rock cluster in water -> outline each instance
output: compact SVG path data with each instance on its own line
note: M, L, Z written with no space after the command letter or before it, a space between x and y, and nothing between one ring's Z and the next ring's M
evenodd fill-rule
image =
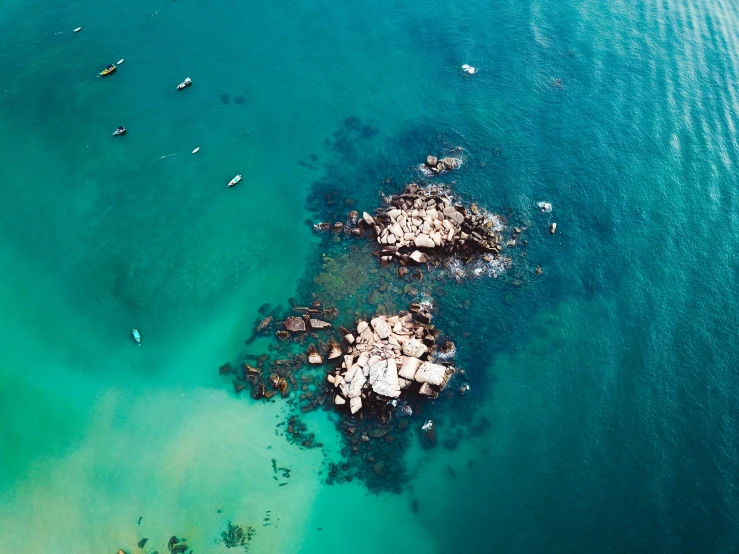
M423 396L436 398L456 370L448 364L437 364L429 359L436 346L435 330L429 313L418 304L411 304L411 312L404 312L391 316L379 315L369 321L360 321L353 332L347 333L345 337L348 345L339 368L326 378L336 389L334 404L338 406L348 405L350 412L354 414L361 410L365 404L385 404L400 397L405 392L415 392Z
M443 172L452 170L460 166L461 162L459 159L451 157L438 158L432 155L427 156L424 170L426 169L435 175Z
M466 261L470 261L476 256L482 254L486 261L491 261L499 257L503 246L503 222L498 216L489 214L473 203L469 207L456 203L445 188L433 186L424 188L412 183L407 186L404 193L386 198L386 206L377 210L374 216L364 211L358 227L372 229L381 248L377 253L383 265L388 265L395 259L403 266L409 263L426 264L433 255L458 255Z

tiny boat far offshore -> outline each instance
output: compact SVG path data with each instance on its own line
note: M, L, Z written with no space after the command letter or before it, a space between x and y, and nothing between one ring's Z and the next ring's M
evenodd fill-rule
M140 335L137 329L134 328L132 331L133 336L137 343L140 345L140 341L141 341Z
M125 134L127 131L125 127L124 126L120 126L114 131L113 136L119 136Z
M182 90L192 85L192 80L188 77L181 83L177 86L177 90Z
M228 187L231 187L237 184L241 181L242 177L241 175L237 175L229 182Z
M111 74L116 71L116 66L113 64L108 64L102 72L100 72L100 76L106 76Z

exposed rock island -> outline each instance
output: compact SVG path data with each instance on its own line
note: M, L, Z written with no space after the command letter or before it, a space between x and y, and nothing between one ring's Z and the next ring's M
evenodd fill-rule
M414 392L423 396L436 398L456 369L450 365L434 363L431 359L436 343L435 330L429 313L418 304L411 304L411 312L402 312L391 316L379 315L369 321L360 321L352 332L346 334L345 339L348 344L339 368L327 376L327 380L337 388L333 404L340 406L348 405L352 415L368 404L379 403L384 405L407 392Z
M448 189L441 186L420 187L411 182L402 194L386 197L384 206L376 210L374 217L365 211L358 223L358 228L373 231L381 248L377 253L383 265L388 265L395 259L402 265L409 263L425 264L434 256L450 256L456 254L467 262L480 255L492 261L500 256L504 241L502 233L504 226L503 220L498 216L487 212L473 203L469 207L455 201Z

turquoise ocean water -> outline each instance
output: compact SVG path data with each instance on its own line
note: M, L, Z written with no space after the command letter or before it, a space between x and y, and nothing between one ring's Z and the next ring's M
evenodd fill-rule
M739 367L736 167L739 162L739 10L732 3L715 0L672 2L524 1L303 3L170 0L6 2L0 4L0 481L0 552L138 552L136 541L149 536L146 552L164 551L170 534L185 535L196 553L227 551L215 542L229 521L256 527L249 552L495 552L734 552L739 544L737 462ZM428 153L463 147L464 166L450 177L455 192L527 225L528 246L515 252L511 278L447 283L438 304L438 322L454 337L473 388L462 407L446 406L488 423L453 449L407 449L408 485L401 494L371 494L359 483L325 486L321 452L296 448L274 432L288 410L283 402L260 404L236 395L218 376L217 367L240 353L260 354L265 343L245 344L261 304L284 305L314 273L325 246L306 223L352 209L324 204L330 192L368 211L417 175L413 169ZM332 455L343 445L324 411L305 417ZM271 460L292 470L287 487L274 482ZM118 73L101 80L96 72L123 57ZM537 213L539 199L553 202L553 214ZM184 92L172 91L188 75L195 84ZM229 191L225 183L239 172L245 181ZM141 348L130 340L132 326L143 332ZM472 77L460 73L463 62L480 68ZM110 133L123 123L129 135L114 140Z

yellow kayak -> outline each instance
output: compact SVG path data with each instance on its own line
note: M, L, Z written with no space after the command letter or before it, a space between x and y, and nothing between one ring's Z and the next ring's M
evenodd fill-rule
M100 74L100 76L106 76L116 71L116 67L114 64L110 64L105 67L105 68Z

